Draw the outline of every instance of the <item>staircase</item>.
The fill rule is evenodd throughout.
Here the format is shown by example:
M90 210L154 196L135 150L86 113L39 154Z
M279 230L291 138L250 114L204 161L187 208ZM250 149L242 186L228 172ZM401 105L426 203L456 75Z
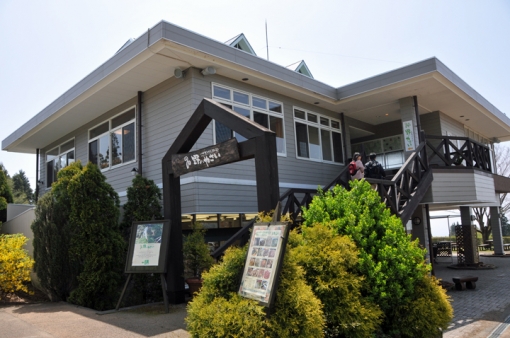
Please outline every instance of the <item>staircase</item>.
M382 200L392 212L400 218L405 225L410 218L412 214L421 201L431 184L433 179L432 173L429 169L428 160L426 150L426 142L422 142L411 156L407 160L391 180L375 179L368 178L367 181L372 184L377 184L377 188ZM317 191L312 189L290 189L281 195L279 200L283 208L281 208L281 214L289 213L294 225L301 223L299 217L303 207L308 207ZM255 219L241 229L221 246L211 254L216 260L223 254L225 250L238 240L244 243L249 239L249 231L255 222ZM337 185L342 185L345 189L350 189L349 183L350 179L348 172L348 166L346 166L335 179L323 189L328 190Z

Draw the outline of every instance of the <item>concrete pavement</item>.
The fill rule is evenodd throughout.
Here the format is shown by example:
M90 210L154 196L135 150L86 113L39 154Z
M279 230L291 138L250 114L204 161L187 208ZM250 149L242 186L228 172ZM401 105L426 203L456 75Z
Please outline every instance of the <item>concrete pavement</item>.
M437 277L445 281L452 282L452 277L459 276L477 276L476 289L459 291L455 290L448 291L454 310L454 318L442 337L449 338L473 338L500 337L510 338L510 332L505 321L510 315L510 257L487 257L493 253L489 251L482 251L480 255L480 261L486 264L496 265L496 269L478 270L457 270L448 268L452 263L445 258L440 258L440 263L435 265L435 273ZM454 251L453 264L457 263L456 253Z
M185 330L186 304L171 305L169 314L165 313L163 304L100 315L96 311L61 302L25 305L0 306L0 337L18 338L39 337L153 337L186 338L191 337ZM435 267L435 275L445 281L452 282L452 277L473 275L479 277L476 290L448 291L454 310L454 318L449 327L443 334L443 338L498 338L510 338L510 307L510 257L487 257L481 256L480 260L486 264L496 265L496 269L482 270L455 270L447 268L452 262L443 258ZM456 263L456 257L454 252L453 262ZM486 255L492 252L481 252Z
M8 306L0 307L0 337L18 338L75 337L150 337L187 338L191 336L185 331L184 319L186 315L186 309L185 304L171 306L169 314L165 313L163 304L100 315L96 311L62 302L57 303L46 303L26 305Z

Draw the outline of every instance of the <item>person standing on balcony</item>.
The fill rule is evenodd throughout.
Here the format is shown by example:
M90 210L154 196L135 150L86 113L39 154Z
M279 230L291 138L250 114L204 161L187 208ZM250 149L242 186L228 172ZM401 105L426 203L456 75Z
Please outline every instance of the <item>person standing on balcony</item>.
M364 172L365 168L361 160L361 156L360 153L356 152L355 154L354 152L353 159L351 159L355 162L356 166L356 173L350 177L354 180L356 179L360 179L364 178Z
M365 164L365 177L368 178L380 179L384 179L386 176L384 169L383 169L381 164L376 160L376 154L371 152L369 156L370 160Z
M382 166L376 159L376 154L374 153L370 153L369 158L370 159L365 165L365 177L368 178L378 179L382 179L386 178L386 175L384 170ZM377 190L377 186L379 186L375 183L371 184L372 189Z

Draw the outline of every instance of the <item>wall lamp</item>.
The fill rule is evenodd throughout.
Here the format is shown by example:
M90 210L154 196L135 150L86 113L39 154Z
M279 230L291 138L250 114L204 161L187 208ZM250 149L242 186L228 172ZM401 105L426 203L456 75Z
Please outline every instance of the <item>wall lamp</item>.
M211 66L208 66L206 67L201 71L202 75L206 76L208 75L212 75L216 74L216 70L215 67Z
M138 170L135 166L131 171L132 176L136 176L138 174Z
M37 183L42 185L45 183L41 180L38 180Z
M174 77L177 78L184 78L186 74L187 73L179 68L175 68L174 73Z

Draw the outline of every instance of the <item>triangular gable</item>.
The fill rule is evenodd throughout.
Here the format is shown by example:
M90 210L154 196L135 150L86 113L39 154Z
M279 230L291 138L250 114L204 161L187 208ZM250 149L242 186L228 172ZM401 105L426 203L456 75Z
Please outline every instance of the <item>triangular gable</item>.
M225 44L243 51L253 55L256 56L256 54L254 50L251 46L246 38L243 33L242 33L224 43Z
M303 60L296 62L286 67L287 68L295 71L301 74L313 79L314 78L306 64L304 60Z

